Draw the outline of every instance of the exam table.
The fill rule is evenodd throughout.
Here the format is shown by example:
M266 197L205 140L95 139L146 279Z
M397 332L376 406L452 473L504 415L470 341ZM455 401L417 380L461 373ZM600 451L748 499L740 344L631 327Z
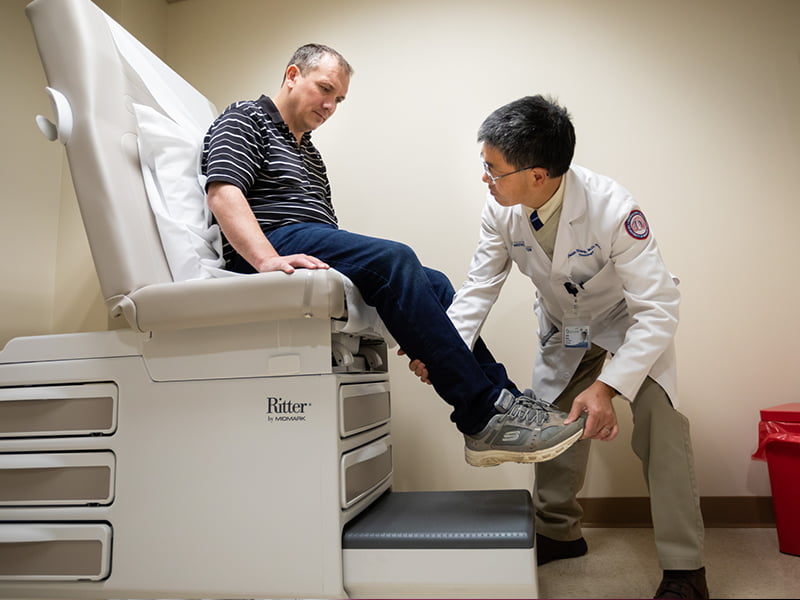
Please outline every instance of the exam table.
M107 310L123 325L108 331L15 338L0 353L0 598L148 598L537 597L537 582L531 498L526 490L403 492L392 491L391 393L387 369L387 332L347 279L331 269L236 276L221 269L219 233L210 223L197 168L201 136L218 112L212 104L89 0L34 0L27 8L46 75L54 116L35 119L45 136L63 144Z

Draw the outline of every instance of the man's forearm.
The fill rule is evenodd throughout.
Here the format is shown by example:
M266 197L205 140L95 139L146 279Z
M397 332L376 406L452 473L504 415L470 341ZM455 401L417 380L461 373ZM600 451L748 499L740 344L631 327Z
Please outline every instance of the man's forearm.
M208 204L226 238L236 251L254 268L258 271L264 270L264 265L279 255L264 234L243 193L235 185L220 183L211 183L208 190Z

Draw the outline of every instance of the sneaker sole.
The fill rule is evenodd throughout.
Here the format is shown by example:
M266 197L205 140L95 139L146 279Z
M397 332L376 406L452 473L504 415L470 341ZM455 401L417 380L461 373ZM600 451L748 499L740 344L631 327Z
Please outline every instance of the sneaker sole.
M568 449L579 440L583 433L582 429L553 447L531 452L525 452L501 450L495 450L475 451L465 447L465 459L469 465L477 467L486 467L495 466L507 462L527 464L547 461L557 457Z

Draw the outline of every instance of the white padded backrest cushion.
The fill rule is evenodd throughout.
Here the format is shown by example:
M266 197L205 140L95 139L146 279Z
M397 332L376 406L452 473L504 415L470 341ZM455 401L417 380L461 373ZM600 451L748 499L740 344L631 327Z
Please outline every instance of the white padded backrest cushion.
M181 126L151 107L134 104L138 133L139 152L146 191L157 225L165 254L174 280L179 281L215 276L213 271L224 267L221 237L218 226L211 224L211 217L206 204L203 178L199 174L201 142L196 131Z
M204 135L217 113L215 106L118 24L106 16L113 38L121 57L137 74L156 102L156 106L133 104L137 125L140 160L146 191L173 280L179 281L211 277L225 265L221 255L221 237L218 227L210 225L210 215L206 205L204 184L199 178L199 159Z

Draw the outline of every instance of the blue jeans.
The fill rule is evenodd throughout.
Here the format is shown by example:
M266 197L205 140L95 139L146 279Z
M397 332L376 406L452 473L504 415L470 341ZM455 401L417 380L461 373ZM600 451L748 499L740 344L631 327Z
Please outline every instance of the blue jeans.
M494 403L504 387L519 395L502 364L496 362L482 340L478 339L473 352L465 344L446 313L455 291L446 276L437 271L423 267L412 249L403 243L356 234L322 223L302 223L289 225L265 233L278 254L287 255L302 253L315 256L348 277L360 291L366 303L375 307L388 330L411 359L420 359L427 367L430 381L439 395L453 407L451 419L462 433L473 434L481 430L495 413ZM253 268L238 256L227 268L241 272L252 272Z

